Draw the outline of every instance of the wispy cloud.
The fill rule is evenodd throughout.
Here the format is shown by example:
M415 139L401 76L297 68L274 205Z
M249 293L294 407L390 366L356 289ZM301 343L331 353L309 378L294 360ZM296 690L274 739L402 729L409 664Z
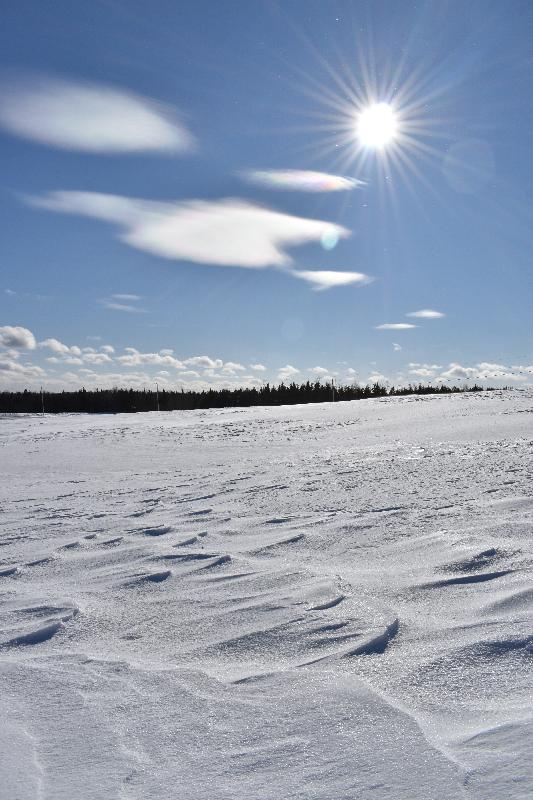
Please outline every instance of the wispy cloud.
M193 138L171 108L153 100L113 86L42 77L18 78L9 83L4 82L0 88L0 125L12 134L57 148L98 153L130 153L146 151L180 152L189 150L193 145Z
M395 351L400 351L402 350L402 346L398 343L394 343L396 342L392 343L393 349Z
M321 241L324 236L348 237L351 233L341 226L325 221L298 217L278 212L237 199L227 199L212 201L157 202L89 192L58 191L26 199L33 206L53 211L85 216L116 224L121 228L120 239L131 246L163 258L224 266L236 266L248 268L287 267L292 262L285 248Z
M395 330L399 331L404 330L416 328L417 326L413 324L407 323L386 323L374 327L377 330Z
M315 271L305 270L294 270L289 273L297 278L312 284L315 291L323 291L334 287L345 286L353 284L365 285L373 281L373 278L362 273L354 272L319 270Z
M311 192L317 193L343 191L351 190L360 186L366 185L364 181L353 178L335 175L314 171L287 169L289 170L251 170L240 173L246 181L271 189Z
M141 300L142 298L141 296L133 294L112 294L112 298L116 300L130 302L136 302Z
M257 364L250 364L249 366L251 370L262 372L266 371L266 366L260 363L255 363Z
M412 312L406 314L406 316L411 317L427 319L433 319L442 318L446 316L443 312L438 311L430 309L424 309Z
M132 304L142 300L141 296L130 294L114 294L107 298L102 298L99 302L105 309L129 313L147 313L146 309Z
M2 326L0 329L0 345L7 348L22 349L34 350L36 346L36 341L32 332L26 328L19 326Z
M329 374L329 370L320 366L316 366L314 367L309 369L309 373L310 372L318 376L324 376Z

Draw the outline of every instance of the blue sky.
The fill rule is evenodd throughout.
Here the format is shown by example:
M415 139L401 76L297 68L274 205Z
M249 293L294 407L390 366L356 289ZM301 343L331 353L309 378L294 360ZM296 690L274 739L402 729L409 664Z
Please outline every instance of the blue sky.
M5 8L0 36L1 250L0 305L0 386L62 388L119 384L197 387L334 376L340 382L386 379L395 382L477 379L525 386L533 375L532 242L533 9L529 2L316 2L312 0L195 2L106 0L90 3L20 1ZM393 116L394 136L382 148L362 136L362 114L381 102Z

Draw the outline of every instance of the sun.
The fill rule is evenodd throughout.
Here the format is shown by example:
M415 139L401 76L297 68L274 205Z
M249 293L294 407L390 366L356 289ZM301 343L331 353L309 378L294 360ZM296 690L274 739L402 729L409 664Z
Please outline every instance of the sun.
M394 140L398 132L398 123L397 116L392 106L384 102L380 102L371 105L361 111L358 116L356 122L356 134L360 143L363 147L382 150Z

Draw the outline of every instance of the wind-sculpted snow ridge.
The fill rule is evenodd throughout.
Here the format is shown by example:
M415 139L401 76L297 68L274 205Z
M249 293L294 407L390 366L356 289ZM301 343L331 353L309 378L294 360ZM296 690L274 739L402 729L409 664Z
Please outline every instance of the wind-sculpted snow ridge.
M23 416L0 420L2 456L0 546L0 796L15 800L139 800L178 796L186 800L460 800L523 800L533 795L533 711L532 450L531 391L393 398L354 403L106 416Z

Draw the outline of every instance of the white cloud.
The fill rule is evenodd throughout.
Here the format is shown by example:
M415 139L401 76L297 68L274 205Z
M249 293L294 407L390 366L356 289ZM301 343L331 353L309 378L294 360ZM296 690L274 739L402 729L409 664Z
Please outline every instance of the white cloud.
M172 109L151 99L111 86L63 80L44 77L32 79L20 79L0 87L0 125L12 134L57 148L98 153L132 153L146 151L178 152L192 149L193 139Z
M54 338L49 338L38 343L40 348L48 348L57 354L66 355L80 356L82 353L81 349L75 345L71 347L68 346Z
M250 369L257 371L262 372L266 371L266 367L262 364L258 363L254 364L249 364Z
M3 291L9 296L16 296L17 293L15 291L8 288L7 288Z
M497 363L489 362L481 362L473 366L464 366L458 363L454 362L449 365L448 369L438 376L438 380L477 380L485 382L489 381L497 383L522 383L528 380L528 376L518 369Z
M169 366L175 369L183 369L184 362L169 355L163 355L160 353L141 353L136 348L128 347L124 349L128 355L118 356L115 360L119 363L127 367L142 365L154 365Z
M88 353L84 355L84 362L92 364L97 364L112 363L112 359L110 357L107 353Z
M223 361L219 359L212 359L207 356L194 356L196 357L191 357L183 361L183 363L188 366L194 366L207 368L214 369L218 369L223 367Z
M118 311L130 313L147 313L146 309L136 306L129 304L117 302L111 299L102 298L99 302L105 309Z
M289 364L279 369L278 374L278 380L282 381L293 377L298 374L299 374L299 370L293 366Z
M101 351L108 354L112 354L115 352L115 348L113 346L109 345L104 345L100 347Z
M397 331L411 329L418 327L416 325L408 323L386 323L376 326L375 325L375 329L380 330L399 330Z
M398 343L392 343L393 349L395 351L400 351L402 350L402 346Z
M382 385L388 382L388 377L383 374L376 371L369 375L366 382L368 384L378 383Z
M0 378L2 378L4 382L13 378L23 378L25 379L40 378L46 374L42 368L32 364L22 364L17 361L6 358L0 358Z
M111 297L116 300L120 301L131 302L137 302L141 300L142 296L137 295L133 294L124 294L118 293L120 294L112 294Z
M290 247L320 241L324 235L333 234L338 237L347 237L350 233L347 229L329 222L298 217L278 212L237 199L210 201L157 202L89 192L59 191L26 199L31 205L53 211L90 217L117 224L121 229L119 238L131 246L163 258L226 266L253 268L290 266L291 259L285 250ZM293 273L302 277L306 273Z
M433 319L442 318L446 316L443 312L438 311L430 309L423 309L418 311L407 313L406 316L411 317L421 318L428 319Z
M238 363L233 362L225 362L221 372L229 374L235 374L240 371L246 371L246 368L242 365Z
M329 370L320 366L316 366L314 367L309 369L308 371L318 376L324 376L329 374Z
M469 379L477 377L479 372L478 368L465 367L457 363L451 363L448 370L442 373L439 377L446 379L454 378L459 379Z
M36 346L36 341L32 332L26 328L19 326L2 326L0 329L0 346L11 348L33 350Z
M197 371L191 370L185 370L181 372L180 371L179 377L182 378L186 378L193 377L197 378L201 376L200 375Z
M243 177L250 182L272 189L288 190L312 192L330 192L351 190L357 187L366 185L364 181L353 178L334 175L314 171L287 169L289 170L253 170L242 172Z
M353 284L359 284L363 285L372 282L373 278L362 273L355 272L333 271L320 270L316 271L294 270L289 273L297 278L301 279L313 284L315 291L319 291L329 289L335 287Z
M432 378L435 374L433 370L422 367L410 370L410 374L422 378Z

